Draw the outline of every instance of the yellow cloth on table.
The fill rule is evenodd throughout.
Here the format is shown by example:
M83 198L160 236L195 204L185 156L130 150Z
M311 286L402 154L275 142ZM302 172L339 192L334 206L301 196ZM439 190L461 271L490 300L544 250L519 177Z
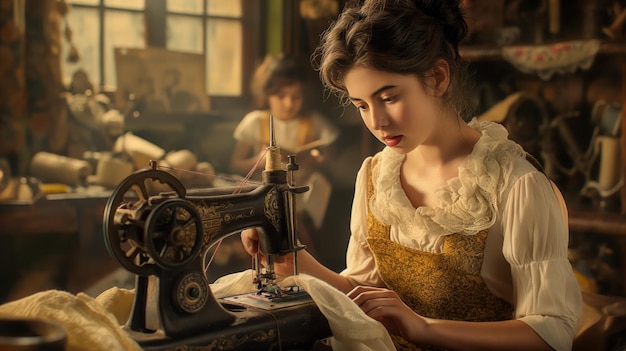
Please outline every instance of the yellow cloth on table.
M47 290L10 302L0 305L0 316L41 318L58 322L66 329L67 337L66 351L109 351L114 350L141 351L139 345L126 334L113 314L108 311L103 305L95 299L83 293L74 295L64 291L54 290Z

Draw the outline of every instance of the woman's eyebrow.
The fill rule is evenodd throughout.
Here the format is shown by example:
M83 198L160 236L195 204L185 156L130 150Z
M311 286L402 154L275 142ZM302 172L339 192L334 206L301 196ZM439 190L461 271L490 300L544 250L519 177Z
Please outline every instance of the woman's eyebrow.
M397 87L396 85L385 85L387 86L383 86L378 89L371 94L370 93L370 97L373 97L377 95L386 90L391 89ZM350 97L348 98L352 101L362 101L362 99L354 97Z

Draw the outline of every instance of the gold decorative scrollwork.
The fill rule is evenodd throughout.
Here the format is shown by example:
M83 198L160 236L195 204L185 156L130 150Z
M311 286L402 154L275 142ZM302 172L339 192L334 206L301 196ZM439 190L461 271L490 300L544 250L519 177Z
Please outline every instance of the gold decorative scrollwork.
M265 198L265 202L264 211L266 218L268 218L276 230L279 230L279 225L282 214L280 210L280 199L278 191L274 188L266 194Z
M274 329L266 331L256 331L250 334L242 335L235 335L212 340L209 345L197 346L178 346L168 351L223 351L239 349L243 345L248 342L263 343L269 343L275 341L277 341L268 346L267 351L279 349L278 345L279 341L277 338L277 331Z

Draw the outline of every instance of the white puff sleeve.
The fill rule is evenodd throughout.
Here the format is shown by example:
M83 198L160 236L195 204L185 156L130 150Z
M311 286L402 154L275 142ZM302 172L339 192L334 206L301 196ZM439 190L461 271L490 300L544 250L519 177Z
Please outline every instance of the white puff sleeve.
M580 289L567 256L569 234L567 223L566 207L558 189L540 172L531 172L520 177L513 185L503 210L502 222L504 237L503 254L510 264L515 294L516 317L529 325L555 350L571 350L573 340L582 308L582 298Z

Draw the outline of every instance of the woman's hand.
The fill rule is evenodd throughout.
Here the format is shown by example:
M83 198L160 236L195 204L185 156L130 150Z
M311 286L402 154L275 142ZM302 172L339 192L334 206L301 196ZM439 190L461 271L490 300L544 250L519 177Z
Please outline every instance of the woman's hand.
M420 335L424 335L427 324L426 320L410 309L399 297L396 292L383 288L361 286L357 286L347 294L367 315L383 324L390 334L402 336L407 340L414 343L419 343Z
M259 234L257 230L252 228L241 231L241 241L246 252L252 256L258 253L259 257L259 263L264 266L266 262L266 256L260 249ZM288 254L283 256L277 255L274 256L274 270L277 275L284 277L293 275L294 271L294 265L293 254Z

